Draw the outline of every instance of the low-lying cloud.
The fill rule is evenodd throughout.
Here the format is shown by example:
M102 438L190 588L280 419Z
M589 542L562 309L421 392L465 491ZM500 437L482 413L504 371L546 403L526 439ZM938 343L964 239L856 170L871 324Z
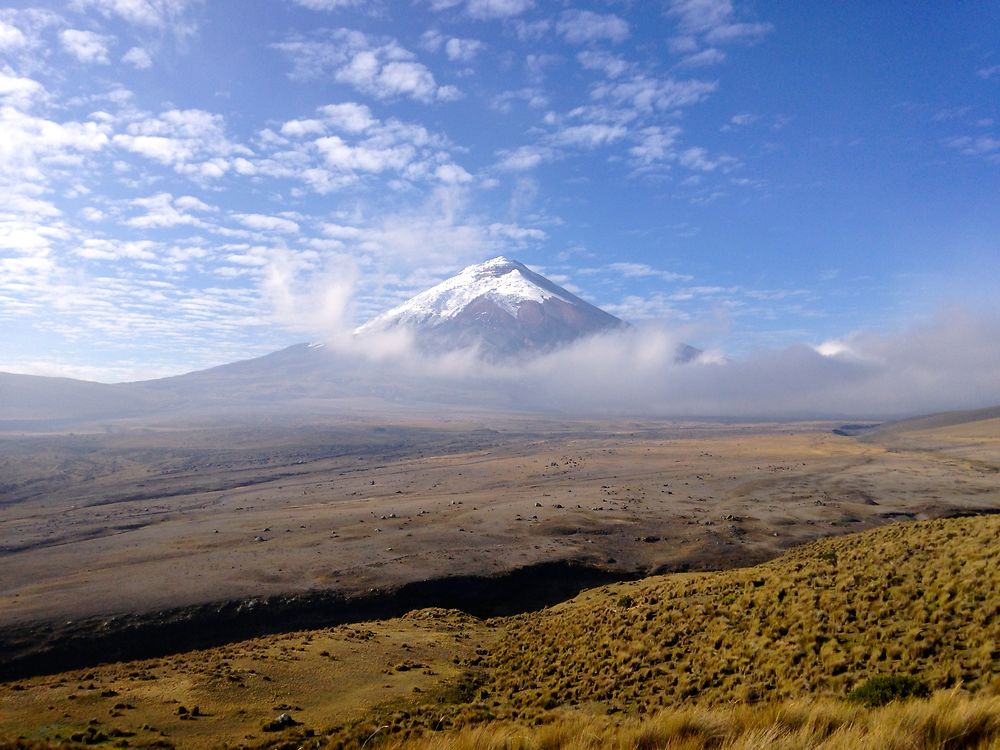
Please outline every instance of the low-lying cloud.
M363 362L371 381L415 399L454 401L458 405L589 415L766 418L849 417L889 417L1000 404L1000 316L997 312L953 307L907 329L889 333L859 332L819 345L800 344L781 349L759 350L738 358L709 353L690 363L677 363L676 351L694 333L656 327L636 328L585 339L560 350L517 363L493 364L466 350L434 357L417 352L411 338L402 333L389 337L334 337L337 355Z

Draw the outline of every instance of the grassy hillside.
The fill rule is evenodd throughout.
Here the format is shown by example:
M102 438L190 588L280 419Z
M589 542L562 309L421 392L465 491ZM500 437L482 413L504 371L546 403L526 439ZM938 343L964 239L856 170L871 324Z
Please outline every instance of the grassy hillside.
M491 623L498 632L496 643L465 662L467 674L462 694L404 712L374 716L316 743L316 747L405 746L459 750L475 748L803 748L1000 748L1000 517L990 516L899 524L802 546L769 563L745 569L703 574L675 574L594 589L551 609ZM931 697L874 708L847 699L851 691L877 676L909 677Z
M879 435L905 433L932 430L940 430L946 428L961 428L971 424L982 422L989 422L1000 419L1000 406L972 410L947 412L886 423L870 434ZM993 436L997 434L995 428L987 434Z
M515 713L539 708L598 702L609 709L640 713L687 700L703 704L786 699L805 695L840 696L868 676L881 673L918 675L934 690L961 685L971 690L1000 688L1000 517L981 517L893 525L862 534L820 541L793 550L773 562L746 569L714 573L663 576L594 590L544 612L512 619L491 656L490 703L513 707Z

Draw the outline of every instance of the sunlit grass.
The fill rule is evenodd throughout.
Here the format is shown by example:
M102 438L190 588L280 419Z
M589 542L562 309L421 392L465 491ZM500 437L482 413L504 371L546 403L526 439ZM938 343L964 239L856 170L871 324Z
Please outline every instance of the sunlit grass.
M521 710L596 702L613 709L641 714L683 702L712 703L773 701L808 695L839 697L876 674L914 675L934 690L962 686L973 691L1000 684L1000 517L982 517L894 525L858 535L820 541L792 550L777 560L752 568L714 573L670 575L601 588L546 611L511 619L492 657L491 701Z
M796 748L976 748L1000 745L1000 516L900 524L798 547L775 561L751 568L703 574L668 575L595 589L557 607L500 621L498 644L475 666L481 681L465 700L422 708L402 719L392 717L371 736L358 732L372 746L410 742L425 748ZM899 696L919 694L924 685L936 692L928 699L895 700L879 708L848 700L849 692L877 676L896 676L874 683L908 687ZM343 736L329 740L329 747L352 746Z
M664 710L647 717L621 720L582 712L564 713L542 726L526 726L511 722L494 722L414 740L382 743L382 747L433 750L697 750L712 748L738 750L800 750L804 748L823 748L827 750L915 750L919 748L990 748L1000 743L1000 697L972 697L955 690L939 692L929 699L892 704L878 709L867 709L831 699L788 702L753 706L684 707Z

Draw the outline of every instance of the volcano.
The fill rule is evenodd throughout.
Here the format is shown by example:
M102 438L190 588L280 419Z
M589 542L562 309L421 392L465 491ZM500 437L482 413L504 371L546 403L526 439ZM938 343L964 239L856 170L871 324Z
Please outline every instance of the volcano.
M499 360L522 358L554 350L583 337L629 327L627 323L589 303L530 269L521 262L503 257L498 257L479 264L468 266L459 273L362 325L355 332L359 338L403 330L410 334L418 347L429 354L459 349L476 348L484 359Z

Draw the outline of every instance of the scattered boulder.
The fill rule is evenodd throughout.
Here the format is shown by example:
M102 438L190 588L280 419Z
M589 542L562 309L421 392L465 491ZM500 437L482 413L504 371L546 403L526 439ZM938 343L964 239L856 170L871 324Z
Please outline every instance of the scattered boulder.
M265 722L262 726L262 730L266 732L274 732L283 730L300 723L293 719L291 715L287 713L281 713L273 721Z

